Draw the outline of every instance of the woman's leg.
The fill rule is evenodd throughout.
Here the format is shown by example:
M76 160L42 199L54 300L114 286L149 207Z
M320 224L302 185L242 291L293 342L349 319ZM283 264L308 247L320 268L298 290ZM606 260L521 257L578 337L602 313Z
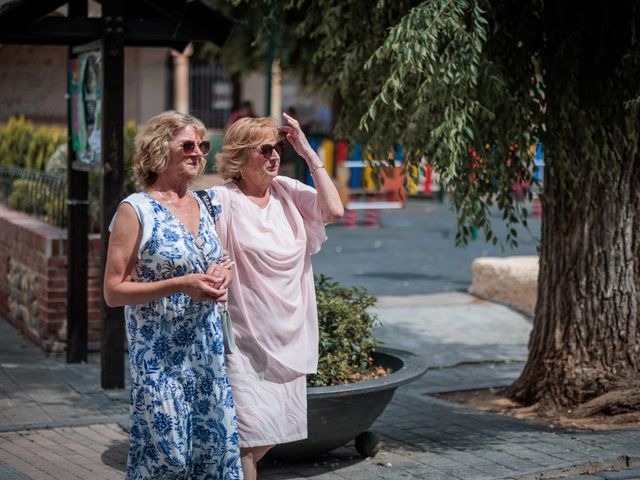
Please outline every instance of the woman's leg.
M249 448L241 448L241 460L244 477L244 480L257 480L257 462L274 446L270 446L264 446Z

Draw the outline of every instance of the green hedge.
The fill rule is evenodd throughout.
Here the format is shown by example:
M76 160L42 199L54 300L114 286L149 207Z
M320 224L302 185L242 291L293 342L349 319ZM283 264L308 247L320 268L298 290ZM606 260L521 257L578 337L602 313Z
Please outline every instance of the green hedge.
M60 226L66 226L66 203L59 200L59 192L54 193L51 186L42 183L42 179L34 180L29 172L48 172L47 178L59 177L66 180L67 172L67 136L65 130L57 127L35 127L32 122L22 116L11 118L0 130L0 165L11 168L16 167L25 171L17 180L3 179L13 182L5 200L11 208L44 217L53 224ZM136 121L130 120L124 126L124 166L125 170L124 189L125 196L137 190L132 170L133 158L135 150L135 138L138 132ZM100 173L92 171L89 175L89 210L91 231L96 232L100 230ZM59 185L54 181L52 185Z
M66 134L64 130L57 127L35 127L31 121L27 120L24 116L10 118L5 126L0 127L0 165L11 166L40 171L45 169L48 158L52 155L59 145L66 141Z

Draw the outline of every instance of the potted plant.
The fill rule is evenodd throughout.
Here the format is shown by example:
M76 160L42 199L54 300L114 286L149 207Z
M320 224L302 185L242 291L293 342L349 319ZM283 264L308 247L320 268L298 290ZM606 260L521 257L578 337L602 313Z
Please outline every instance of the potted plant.
M426 366L420 357L404 351L379 347L379 343L372 335L373 328L378 324L378 318L370 311L377 299L368 294L365 289L356 287L344 287L324 276L317 276L315 280L320 334L320 348L318 373L308 377L308 439L279 445L270 451L268 459L290 460L316 456L356 439L356 448L362 456L374 456L379 447L377 437L367 430L384 410L398 386L411 382L426 372Z

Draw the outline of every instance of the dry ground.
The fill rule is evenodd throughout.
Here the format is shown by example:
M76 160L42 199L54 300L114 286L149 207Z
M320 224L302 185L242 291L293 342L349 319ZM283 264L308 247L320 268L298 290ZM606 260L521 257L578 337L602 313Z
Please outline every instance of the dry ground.
M583 418L573 418L570 410L563 411L557 410L542 410L535 406L523 407L506 396L506 388L491 388L487 389L449 392L434 395L439 398L464 405L468 408L495 413L533 422L554 428L561 428L566 430L585 431L593 431L626 428L640 428L640 412L636 412L612 416L604 415L595 415Z

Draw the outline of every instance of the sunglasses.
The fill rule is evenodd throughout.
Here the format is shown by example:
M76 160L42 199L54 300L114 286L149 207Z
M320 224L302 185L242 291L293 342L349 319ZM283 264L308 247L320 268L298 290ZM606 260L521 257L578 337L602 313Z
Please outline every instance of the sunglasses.
M202 154L205 155L210 151L211 146L210 141L204 140L199 143L197 143L191 140L188 140L181 143L180 146L184 152L184 153L188 155L192 154L195 150L196 146L197 145Z
M267 159L271 158L274 149L280 157L281 153L283 144L282 142L278 142L275 144L263 144L257 147L256 148L261 156Z

